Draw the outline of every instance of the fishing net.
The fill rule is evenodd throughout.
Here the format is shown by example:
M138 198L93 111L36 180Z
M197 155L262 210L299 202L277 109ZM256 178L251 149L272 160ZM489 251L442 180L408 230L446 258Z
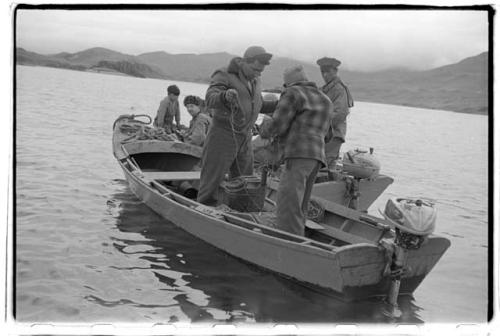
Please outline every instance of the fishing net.
M121 142L127 142L139 140L152 140L173 141L177 141L180 139L174 134L167 134L163 128L159 128L138 124L130 124L129 123L120 125L120 131L125 134L130 136Z
M310 200L308 206L307 214L306 215L307 219L311 220L318 223L323 221L325 212L325 210L322 204L315 200Z

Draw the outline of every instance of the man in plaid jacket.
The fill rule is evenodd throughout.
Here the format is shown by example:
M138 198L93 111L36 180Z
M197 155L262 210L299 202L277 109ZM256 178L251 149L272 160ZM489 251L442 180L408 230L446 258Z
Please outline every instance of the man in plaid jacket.
M277 199L277 220L278 228L299 235L304 235L304 226L311 192L318 171L322 166L326 166L325 147L325 138L331 135L331 120L333 116L333 106L329 98L317 88L316 84L308 80L301 66L297 66L284 70L284 83L285 89L281 96L273 116L269 121L262 124L260 130L262 139L276 136L283 148L283 156L285 167L280 178Z

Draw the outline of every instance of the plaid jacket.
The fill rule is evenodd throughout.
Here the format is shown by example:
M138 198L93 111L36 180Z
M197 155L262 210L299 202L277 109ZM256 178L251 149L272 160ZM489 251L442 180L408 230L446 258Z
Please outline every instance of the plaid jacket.
M261 130L261 137L266 138L276 135L280 144L284 147L283 158L306 158L315 159L321 162L326 166L325 149L325 138L329 132L332 116L333 118L333 106L329 98L317 88L316 84L312 82L297 82L285 89L281 96L271 121L262 125Z

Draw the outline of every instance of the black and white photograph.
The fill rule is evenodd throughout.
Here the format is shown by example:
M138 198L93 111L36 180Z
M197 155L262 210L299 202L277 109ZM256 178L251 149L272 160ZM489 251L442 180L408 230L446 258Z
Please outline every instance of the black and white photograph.
M493 220L492 70L494 6L463 6L292 4L177 4L18 4L12 5L12 189L8 191L12 200L9 229L7 314L15 325L62 325L121 324L191 326L234 325L246 327L285 325L331 327L338 325L448 325L453 330L457 324L487 326L493 315Z

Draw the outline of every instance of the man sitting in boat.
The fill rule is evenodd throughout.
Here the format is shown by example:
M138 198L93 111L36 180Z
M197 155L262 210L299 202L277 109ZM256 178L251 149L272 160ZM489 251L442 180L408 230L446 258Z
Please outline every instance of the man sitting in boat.
M199 96L189 95L185 97L183 103L187 110L192 117L192 119L187 130L178 132L179 137L185 142L193 145L202 147L204 143L210 127L211 123L211 119L209 115L202 112L203 105L203 101Z
M278 105L271 119L261 124L260 133L262 138L277 136L278 141L284 144L283 158L285 163L285 167L281 174L277 197L277 224L280 229L299 235L304 235L304 228L309 201L312 189L317 173L321 166L326 166L325 147L325 137L331 136L330 125L333 114L333 106L329 98L317 88L316 84L308 80L301 65L284 70L284 90L279 100Z
M177 129L180 129L180 112L178 98L180 94L179 88L175 85L170 85L167 89L167 95L161 102L157 112L157 115L154 121L154 126L161 128L164 128L166 133L169 134L173 133L175 129L173 123L174 117L176 123Z

